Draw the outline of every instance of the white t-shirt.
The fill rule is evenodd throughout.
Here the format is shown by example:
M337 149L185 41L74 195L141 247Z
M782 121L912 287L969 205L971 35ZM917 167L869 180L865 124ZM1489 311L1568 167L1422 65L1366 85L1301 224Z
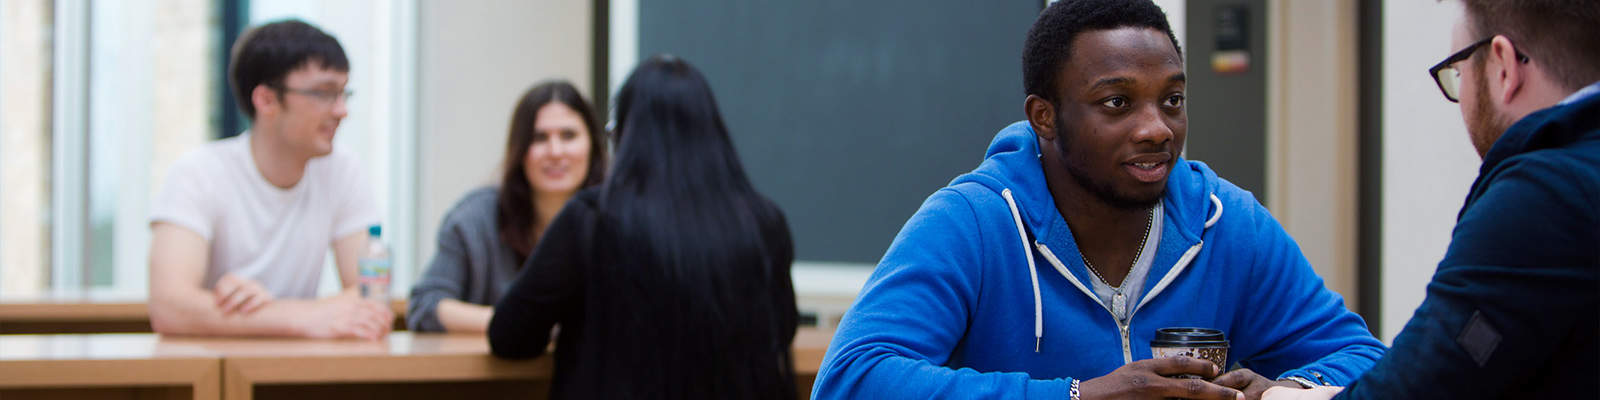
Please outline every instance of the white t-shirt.
M275 187L262 176L250 152L249 133L210 143L185 155L174 164L153 206L151 221L169 223L194 231L208 241L211 250L203 286L209 289L227 272L257 281L278 298L314 298L326 257L337 239L363 230L379 221L367 180L355 158L338 151L310 160L300 181L290 189Z

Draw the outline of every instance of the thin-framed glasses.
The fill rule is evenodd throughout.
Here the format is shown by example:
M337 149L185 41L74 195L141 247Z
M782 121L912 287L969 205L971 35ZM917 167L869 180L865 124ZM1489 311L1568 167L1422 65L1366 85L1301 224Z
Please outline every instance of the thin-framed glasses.
M1491 36L1475 42L1456 52L1437 64L1429 68L1429 73L1445 97L1453 103L1459 103L1459 94L1461 79L1460 70L1454 64L1470 58L1478 49L1492 41L1495 36ZM1518 51L1516 53L1519 62L1525 63L1529 61L1527 56Z
M347 101L354 94L352 90L347 89L343 90L317 89L307 89L291 88L284 86L269 85L282 92L297 94L309 97L325 105L331 105L342 99Z

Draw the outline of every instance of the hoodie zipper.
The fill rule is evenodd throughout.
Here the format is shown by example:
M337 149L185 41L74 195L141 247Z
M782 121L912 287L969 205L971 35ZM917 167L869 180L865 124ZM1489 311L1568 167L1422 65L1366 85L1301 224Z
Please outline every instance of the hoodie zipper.
M1027 247L1028 237L1015 200L1009 188L1002 190L1001 194L1008 204L1026 255L1031 277L1035 309L1035 353L1039 352L1043 334L1042 301L1037 270L1031 252ZM1134 314L1169 285L1185 269L1202 248L1205 241L1201 240L1188 249L1179 260L1127 316L1130 324ZM1047 246L1040 242L1034 240L1035 247L1052 265L1061 274L1086 295L1099 304L1098 298L1072 274ZM1101 303L1118 327L1125 366L1132 362L1131 343L1128 324L1118 319L1111 309ZM1204 228L1208 229L1218 221L1223 211L1223 204L1215 194L1210 194L1209 198L1217 209L1204 224Z
M1129 332L1129 326L1126 324L1119 323L1121 338L1121 342L1125 365L1132 362L1130 337ZM1130 314L1129 318L1130 322L1132 317Z

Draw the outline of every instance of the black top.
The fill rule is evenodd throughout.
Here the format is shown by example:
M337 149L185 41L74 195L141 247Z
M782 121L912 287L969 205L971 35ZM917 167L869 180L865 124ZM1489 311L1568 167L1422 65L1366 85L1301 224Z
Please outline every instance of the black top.
M783 214L769 201L762 199L755 213L761 234L761 252L768 260L758 265L703 269L712 273L707 283L672 284L672 277L636 243L622 243L601 214L597 187L580 191L553 220L511 288L497 304L487 335L495 356L518 359L544 355L554 328L558 328L551 398L695 398L792 398L795 394L791 353L797 318L790 272L794 249ZM777 310L749 316L754 309ZM671 226L659 232L676 231Z
M1516 122L1494 142L1462 207L1447 250L1426 289L1426 297L1393 342L1385 357L1335 398L1339 399L1600 399L1600 272L1600 125L1600 94L1535 112Z

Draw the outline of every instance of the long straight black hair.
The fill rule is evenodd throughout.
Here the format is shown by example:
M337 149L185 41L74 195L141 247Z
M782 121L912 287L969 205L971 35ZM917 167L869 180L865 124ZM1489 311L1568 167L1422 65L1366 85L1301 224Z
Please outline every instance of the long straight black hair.
M647 59L634 70L618 94L614 132L617 145L612 170L601 188L599 204L602 228L619 241L602 247L613 262L597 262L606 282L599 283L606 295L628 297L606 314L626 320L618 328L631 331L616 339L649 335L654 349L648 353L663 365L632 366L651 370L618 385L642 385L615 390L664 398L783 398L795 395L790 348L795 331L797 315L789 269L793 259L793 243L781 210L754 189L743 169L706 79L693 67L677 57L660 55Z

